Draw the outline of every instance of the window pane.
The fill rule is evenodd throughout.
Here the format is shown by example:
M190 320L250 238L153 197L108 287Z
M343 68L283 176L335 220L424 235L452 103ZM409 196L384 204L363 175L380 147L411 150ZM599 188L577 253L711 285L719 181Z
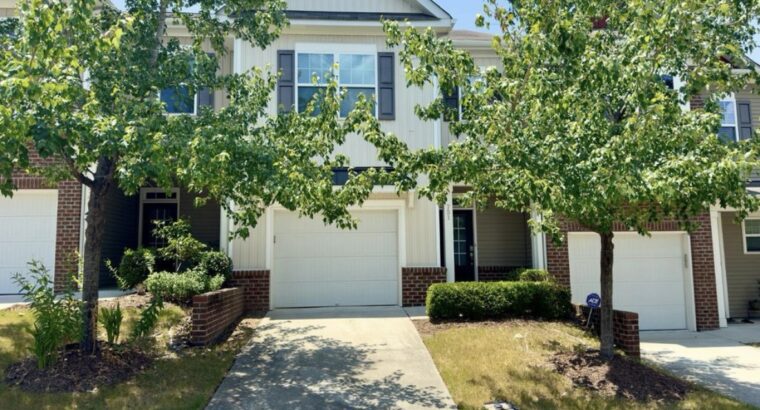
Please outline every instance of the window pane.
M749 219L744 221L745 225L745 234L750 235L760 235L760 220L753 219Z
M719 130L718 135L721 140L725 142L735 142L736 140L736 128L733 126L729 127L721 127Z
M372 110L374 115L374 102L375 88L348 88L345 96L341 102L341 106L340 113L341 117L347 117L350 112L355 106L358 100L360 95L365 95L366 98L372 102Z
M302 112L306 111L306 107L312 100L323 88L321 87L307 87L299 86L298 89L298 112ZM312 115L317 115L321 112L318 104L318 102ZM318 95L317 98L321 98Z
M760 252L760 237L747 237L746 240L747 245L747 249L745 249L749 252Z
M334 59L333 54L320 54L298 53L298 82L301 84L312 84L312 76L317 76L319 84L326 84L331 73Z
M340 56L340 81L341 85L373 85L376 83L375 64L375 57L370 55L358 55L344 54Z
M180 113L189 114L194 113L194 96L190 96L189 89L185 86L178 86L178 87L162 89L160 93L160 99L165 105L166 113L182 114Z
M719 103L723 117L721 123L723 126L732 125L736 125L736 118L734 104L732 101L720 101Z

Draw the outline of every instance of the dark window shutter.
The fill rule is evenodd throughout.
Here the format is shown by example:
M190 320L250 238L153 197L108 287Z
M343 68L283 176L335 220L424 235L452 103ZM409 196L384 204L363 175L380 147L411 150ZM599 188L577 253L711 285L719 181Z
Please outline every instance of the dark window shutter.
M198 90L197 97L198 101L197 102L198 108L199 113L202 107L208 107L214 110L214 90L210 88L202 88ZM216 54L212 53L207 54L212 57Z
M443 93L443 102L445 107L456 111L456 114L447 113L444 119L446 121L452 121L456 120L459 116L459 87L454 87L451 93ZM452 118L451 116L455 116Z
M292 50L279 50L277 56L277 68L280 74L277 86L277 100L279 111L285 113L293 111L295 103L295 52Z
M378 54L378 97L379 113L378 118L381 120L395 120L395 57L393 52L383 52Z
M737 102L738 119L739 131L739 139L742 140L750 139L753 133L753 129L751 109L751 104L748 102Z
M203 88L198 91L198 105L199 111L203 107L208 107L212 109L214 108L214 93L212 89L208 88Z

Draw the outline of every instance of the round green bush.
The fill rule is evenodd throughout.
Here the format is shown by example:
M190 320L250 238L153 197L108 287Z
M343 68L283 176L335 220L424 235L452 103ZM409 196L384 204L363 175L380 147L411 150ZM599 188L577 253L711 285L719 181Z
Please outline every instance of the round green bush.
M549 282L554 280L548 271L541 269L526 269L519 273L519 280L523 282Z
M218 251L208 251L201 254L199 264L197 268L205 271L207 275L212 277L220 275L227 279L231 278L232 270L232 261L224 252Z
M115 273L119 287L123 289L131 289L144 282L149 275L153 272L155 265L155 256L151 250L144 248L126 249L125 250L118 268Z

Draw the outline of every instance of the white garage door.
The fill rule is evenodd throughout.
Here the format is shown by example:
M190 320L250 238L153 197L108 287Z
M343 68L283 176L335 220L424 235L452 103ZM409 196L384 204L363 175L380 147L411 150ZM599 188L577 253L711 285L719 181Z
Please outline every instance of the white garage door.
M638 312L641 330L683 329L687 328L686 291L685 278L688 273L685 263L686 252L684 248L687 236L682 233L653 233L651 237L643 237L635 233L616 233L614 238L613 303L615 309ZM568 237L569 256L573 302L585 304L586 296L590 293L600 293L600 240L598 234L570 233Z
M298 307L379 305L398 305L398 277L399 268L398 255L398 221L397 211L359 211L352 214L359 219L358 230L343 230L333 226L325 226L320 219L303 219L290 212L276 212L274 220L274 246L272 284L273 304L275 308Z
M21 190L15 192L12 198L0 197L0 294L14 294L19 292L18 286L13 282L12 275L17 272L24 273L28 272L27 263L34 259L41 262L52 272L54 268L56 231L57 199L57 190Z

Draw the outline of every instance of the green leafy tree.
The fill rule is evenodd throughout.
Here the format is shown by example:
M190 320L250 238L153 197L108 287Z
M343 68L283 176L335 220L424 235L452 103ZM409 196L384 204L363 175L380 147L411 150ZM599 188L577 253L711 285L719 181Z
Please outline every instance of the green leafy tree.
M244 236L269 204L277 203L310 216L318 214L342 226L353 226L345 205L359 201L371 191L374 172L355 178L341 190L333 190L331 168L348 164L347 158L332 154L334 147L344 142L348 134L363 134L367 140L381 140L382 134L370 110L371 102L362 100L346 120L337 119L342 93L333 81L308 112L268 118L266 108L277 79L261 67L242 74L220 75L219 59L226 54L225 41L234 37L260 48L269 45L287 24L282 0L215 0L200 2L189 0L127 0L124 12L92 0L24 0L19 3L19 23L4 26L0 44L0 184L0 194L13 195L12 172L19 169L44 176L53 182L75 179L88 188L82 293L84 324L82 350L92 352L96 342L98 278L108 193L116 187L131 195L147 184L169 189L180 184L195 192L204 192L220 202ZM196 115L167 115L158 95L160 90L170 88L193 95L203 87L224 92L229 97L230 105L215 111L205 108ZM172 24L185 27L189 45L168 36L167 27ZM32 149L55 164L38 168L29 160Z
M491 43L501 65L481 72L471 56L429 30L422 32L386 23L390 44L404 46L401 55L411 85L433 84L434 77L446 94L458 87L462 90L462 118L450 124L453 133L461 137L446 149L402 154L394 165L410 174L427 173L430 182L419 191L442 201L451 183L465 183L473 188L464 199L481 203L493 197L497 206L513 211L536 211L540 216L529 223L559 239L561 219L574 220L601 237L601 356L612 357L613 239L616 230L634 230L645 236L654 222L675 219L687 229L694 229L693 217L704 213L713 204L736 207L741 216L758 205L745 191L745 183L752 168L757 166L757 140L722 144L716 135L721 120L716 100L720 95L745 88L757 75L744 56L754 48L753 37L759 9L757 0L636 0L624 1L516 0L509 2L486 0L478 24L494 21L501 30ZM449 112L441 99L417 110L422 117L434 120ZM698 94L705 94L706 107L685 112L681 107ZM666 75L682 79L686 86L669 89L662 79Z

